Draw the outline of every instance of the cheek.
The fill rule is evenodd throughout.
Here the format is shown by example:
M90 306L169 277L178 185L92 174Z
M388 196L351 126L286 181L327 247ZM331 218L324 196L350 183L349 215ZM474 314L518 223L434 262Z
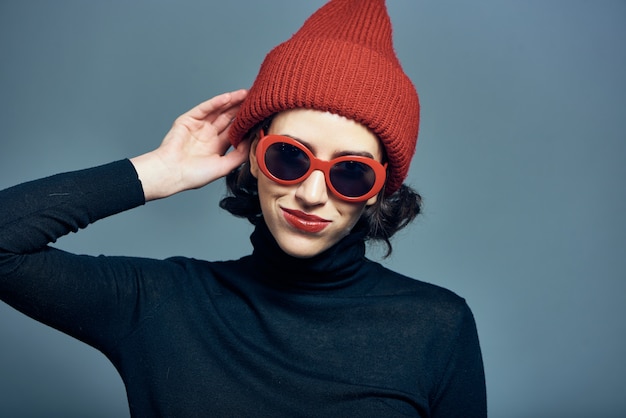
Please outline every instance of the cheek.
M358 203L360 204L353 203L337 202L336 205L338 211L346 221L347 225L346 226L351 230L358 221L362 215L366 207L366 203Z
M264 175L262 172L258 171L256 176L257 180L257 188L259 199L261 203L262 209L266 206L271 204L271 202L288 193L289 193L288 186L282 186L276 183Z
M257 190L259 199L261 203L262 209L267 201L270 194L268 189L267 178L261 174L260 176L258 175L254 175L257 179Z

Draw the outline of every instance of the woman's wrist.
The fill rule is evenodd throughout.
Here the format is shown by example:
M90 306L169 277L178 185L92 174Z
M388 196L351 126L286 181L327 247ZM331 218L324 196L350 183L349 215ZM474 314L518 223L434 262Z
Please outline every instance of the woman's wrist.
M154 151L130 159L136 171L143 188L146 202L153 200L168 197L184 190L181 184L180 174L171 169Z

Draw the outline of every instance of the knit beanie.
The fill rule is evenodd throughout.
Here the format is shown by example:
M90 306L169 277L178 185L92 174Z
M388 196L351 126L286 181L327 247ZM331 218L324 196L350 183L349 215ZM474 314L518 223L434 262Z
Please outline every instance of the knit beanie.
M292 37L269 52L261 66L258 74L230 129L230 141L235 147L253 127L276 113L295 108L304 108L331 112L363 124L379 137L384 146L388 161L388 173L385 191L387 196L398 190L406 177L416 144L419 124L419 103L416 89L403 70L393 48L391 23L383 0L331 0L315 12Z

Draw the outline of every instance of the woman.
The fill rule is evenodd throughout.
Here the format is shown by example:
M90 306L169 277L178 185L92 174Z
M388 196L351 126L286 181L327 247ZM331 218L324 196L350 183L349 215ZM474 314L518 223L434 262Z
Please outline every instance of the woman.
M333 0L310 17L296 34L268 54L250 91L239 90L212 98L178 118L158 149L135 158L27 183L2 191L0 221L0 298L19 310L101 350L123 376L132 416L486 416L485 391L481 355L473 317L464 300L445 289L407 278L365 258L365 240L381 240L389 244L390 237L419 213L419 195L403 184L415 146L419 116L418 97L393 52L389 19L383 1ZM226 209L255 223L252 254L235 261L210 262L178 257L165 260L78 256L51 248L48 244L97 220L182 191L201 187L226 175L230 193L220 204Z

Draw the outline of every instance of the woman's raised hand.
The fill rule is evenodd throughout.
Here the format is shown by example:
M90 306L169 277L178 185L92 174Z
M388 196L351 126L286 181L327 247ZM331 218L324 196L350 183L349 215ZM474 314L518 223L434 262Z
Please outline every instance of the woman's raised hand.
M230 146L228 138L228 129L241 103L247 94L247 90L238 90L216 96L204 102L177 118L161 144L156 150L131 159L142 183L146 201L166 197L185 190L199 188L226 175L235 168L245 162L248 157L249 143L245 140L237 148L227 153Z

